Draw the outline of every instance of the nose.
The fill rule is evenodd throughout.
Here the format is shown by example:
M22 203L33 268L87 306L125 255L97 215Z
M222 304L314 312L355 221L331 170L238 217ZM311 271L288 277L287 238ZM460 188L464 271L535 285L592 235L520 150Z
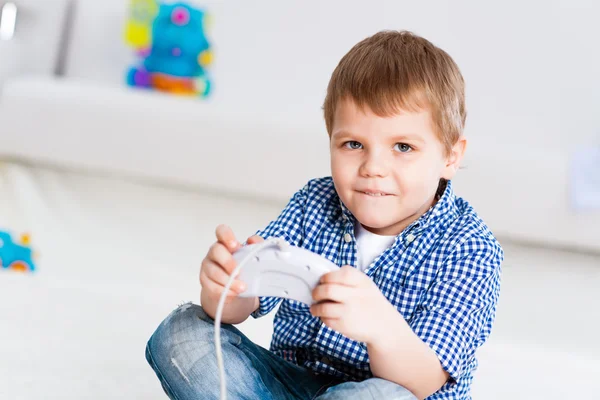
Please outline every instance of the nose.
M365 157L361 165L359 173L365 177L382 177L386 176L389 164L384 154L380 151L369 151L365 153Z

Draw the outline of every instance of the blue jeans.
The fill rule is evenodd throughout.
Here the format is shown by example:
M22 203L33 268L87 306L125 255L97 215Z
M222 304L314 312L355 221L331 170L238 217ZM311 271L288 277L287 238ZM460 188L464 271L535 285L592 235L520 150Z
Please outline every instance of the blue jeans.
M332 400L367 399L411 400L416 399L409 391L398 385L386 380L375 378L368 379L361 382L345 382L327 375L318 375L307 369L294 364L255 344L232 325L224 324L221 331L221 339L227 386L228 399L256 399L265 400L304 399ZM219 373L215 354L214 335L214 322L200 306L189 303L177 308L161 323L148 342L146 349L146 358L158 377L166 394L172 399L177 400L219 399L220 385Z

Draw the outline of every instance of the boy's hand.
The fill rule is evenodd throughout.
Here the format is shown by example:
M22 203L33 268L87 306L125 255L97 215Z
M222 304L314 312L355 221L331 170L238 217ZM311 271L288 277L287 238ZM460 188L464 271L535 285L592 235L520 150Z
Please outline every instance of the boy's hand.
M207 255L201 264L200 279L202 289L208 299L212 302L217 302L220 297L229 278L236 266L232 254L241 247L230 227L223 225L219 225L216 230L217 241L210 248ZM241 293L246 289L244 283L236 279L230 288L225 304L229 304ZM252 236L247 240L248 244L255 244L264 240L258 236Z
M313 291L313 299L320 303L311 305L311 314L321 318L324 324L351 339L369 344L374 343L384 330L383 324L391 317L398 317L398 312L369 277L361 271L349 266L344 266L339 270L323 275L318 286Z

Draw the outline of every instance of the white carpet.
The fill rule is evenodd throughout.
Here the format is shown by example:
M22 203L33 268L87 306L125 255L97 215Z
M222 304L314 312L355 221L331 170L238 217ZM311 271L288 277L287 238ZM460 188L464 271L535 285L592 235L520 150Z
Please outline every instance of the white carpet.
M144 358L145 343L155 327L179 302L199 299L198 270L218 223L229 223L243 240L278 214L281 206L190 192L30 167L0 164L0 228L31 232L33 245L38 254L38 272L29 276L6 271L0 274L0 399L164 399L161 388ZM600 298L600 258L504 245L507 255L504 271L502 295L496 327L491 340L480 352L481 367L475 378L474 399L553 399L600 398L595 385L600 375L600 347L598 341ZM240 326L250 338L267 348L271 331L272 316L256 321L250 320Z

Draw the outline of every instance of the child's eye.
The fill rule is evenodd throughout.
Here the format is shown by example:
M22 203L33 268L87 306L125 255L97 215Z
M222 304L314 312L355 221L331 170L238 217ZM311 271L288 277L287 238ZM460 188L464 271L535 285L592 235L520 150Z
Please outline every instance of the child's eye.
M355 141L349 141L344 143L344 147L351 149L360 149L362 146L363 145L359 142Z
M403 153L407 153L413 150L411 146L403 143L397 143L395 146L399 152Z

